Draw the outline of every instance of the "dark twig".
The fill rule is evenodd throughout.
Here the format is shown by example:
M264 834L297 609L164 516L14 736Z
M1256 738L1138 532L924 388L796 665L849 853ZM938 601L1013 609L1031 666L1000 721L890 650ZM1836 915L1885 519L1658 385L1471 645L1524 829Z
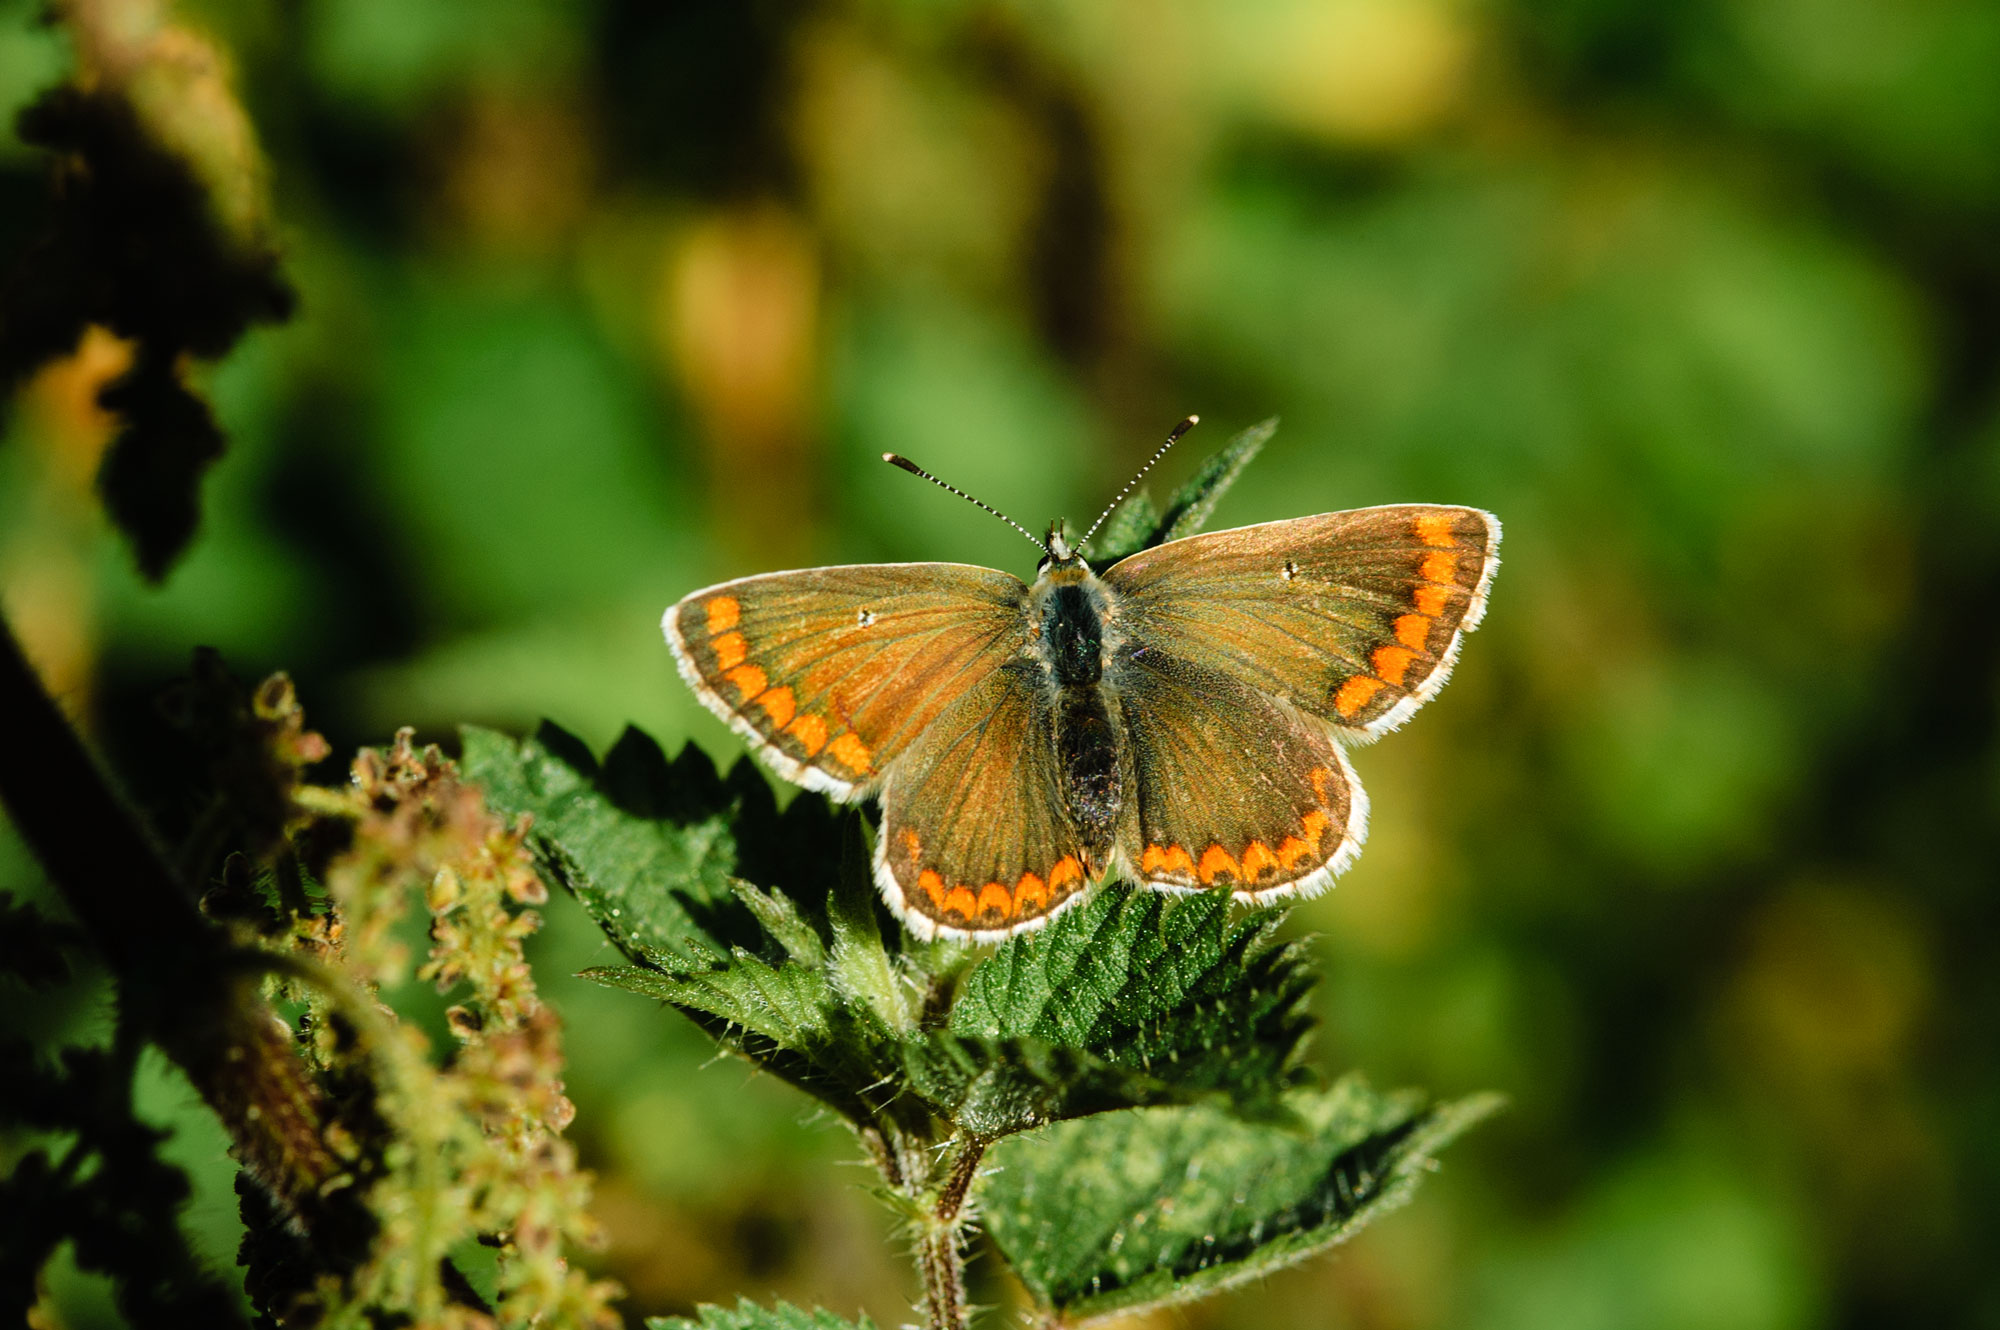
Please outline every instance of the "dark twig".
M373 1224L351 1189L328 1191L347 1166L326 1144L329 1107L294 1050L290 1033L258 995L255 968L244 966L225 932L206 921L161 854L46 692L8 627L0 621L0 732L9 736L0 768L0 802L116 978L129 1016L143 1022L143 1033L179 1064L230 1131L240 1158L323 1253L359 1255Z

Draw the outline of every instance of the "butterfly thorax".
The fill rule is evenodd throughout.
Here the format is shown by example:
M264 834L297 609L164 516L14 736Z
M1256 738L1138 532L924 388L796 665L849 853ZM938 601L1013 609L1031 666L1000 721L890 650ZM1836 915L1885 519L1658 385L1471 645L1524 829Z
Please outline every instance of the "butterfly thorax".
M1114 608L1111 590L1093 574L1084 560L1064 546L1053 546L1027 599L1031 653L1042 677L1039 691L1051 709L1059 801L1079 835L1094 869L1105 864L1124 801L1123 765L1111 698L1102 684L1108 647L1115 647Z

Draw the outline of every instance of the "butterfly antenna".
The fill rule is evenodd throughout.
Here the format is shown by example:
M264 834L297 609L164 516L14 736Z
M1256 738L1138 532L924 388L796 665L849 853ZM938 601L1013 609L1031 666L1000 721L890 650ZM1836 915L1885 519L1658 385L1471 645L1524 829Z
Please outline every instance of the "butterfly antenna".
M1050 552L1046 545L1020 524L991 506L926 471L901 455L893 453L883 453L883 461L925 479L997 517L1021 533L1046 554Z
M1121 504L1147 472L1188 432L1199 422L1199 416L1191 414L1182 420L1171 432L1163 444L1120 491L1092 525L1079 544L1087 546L1090 538L1112 512Z

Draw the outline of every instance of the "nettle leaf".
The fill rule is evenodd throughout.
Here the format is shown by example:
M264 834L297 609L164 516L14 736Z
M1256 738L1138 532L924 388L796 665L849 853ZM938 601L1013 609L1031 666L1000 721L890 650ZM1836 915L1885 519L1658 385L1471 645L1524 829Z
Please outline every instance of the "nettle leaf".
M1035 1039L990 1039L935 1032L909 1042L904 1049L903 1072L912 1093L960 1131L987 1141L1061 1121L1138 1106L1189 1102L1190 1096L1183 1087L1125 1068L1081 1050Z
M838 869L841 842L836 818L823 800L799 798L781 816L768 785L746 758L721 778L704 752L690 744L670 763L651 738L629 727L599 765L582 741L546 722L532 739L520 740L476 727L463 728L463 770L485 788L490 805L509 814L532 813L534 842L552 874L567 885L621 949L636 961L650 954L711 958L739 945L761 950L772 938L737 889L742 878L782 890L796 903L823 900Z
M1148 1072L1143 1057L1116 1058L1065 1038L1060 1024L1027 1017L968 1030L930 1028L920 1010L928 986L946 993L965 951L936 944L892 951L872 876L860 819L840 821L818 796L801 794L781 817L760 780L742 764L724 781L692 747L670 764L651 740L630 729L599 766L580 742L551 725L521 742L484 730L465 731L464 766L496 808L533 814L537 849L634 963L586 971L592 980L674 1005L718 1040L859 1123L924 1112L986 1140L1077 1116L1148 1104L1188 1102L1209 1087ZM1129 1026L1102 1020L1091 1025L1106 1048L1126 1038Z
M1226 891L1179 897L1112 884L1034 933L1011 939L970 975L949 1018L955 1035L991 1039L1032 1039L1079 1051L1173 1087L1183 1099L1222 1093L1253 1114L1282 1115L1281 1092L1299 1080L1302 1045L1313 1024L1303 1007L1314 978L1303 943L1278 944L1276 912L1257 912L1232 925Z
M1161 512L1142 489L1116 511L1091 549L1091 563L1101 567L1152 546L1198 533L1206 525L1220 499L1275 432L1278 422L1274 417L1243 430L1199 467L1194 475L1175 491Z
M841 1319L823 1310L806 1311L782 1302L771 1308L764 1308L744 1300L733 1310L710 1305L701 1306L694 1317L653 1317L645 1321L649 1330L874 1330L874 1324L865 1314L853 1321Z
M1196 534L1206 525L1221 498L1273 435L1279 421L1274 417L1244 429L1201 465L1195 474L1174 493L1162 514L1160 535L1150 543L1156 544Z
M1440 1149L1499 1106L1496 1097L1480 1096L1429 1108L1414 1094L1379 1095L1351 1076L1330 1089L1294 1091L1285 1100L1303 1129L1245 1121L1210 1107L1160 1108L1106 1115L1060 1125L998 1145L979 1191L984 1224L1039 1306L1070 1324L1109 1314L1188 1301L1303 1259L1346 1239L1367 1222L1406 1201Z
M1089 553L1091 562L1098 567L1103 567L1158 542L1156 536L1163 528L1158 509L1145 489L1141 489L1117 508L1092 543Z
M638 965L587 970L583 977L672 1004L701 1024L717 1041L757 1062L857 1122L869 1122L889 1109L902 1091L906 1041L917 1034L913 995L895 972L874 922L864 847L856 824L840 862L842 880L815 919L784 895L739 883L739 897L756 902L753 915L774 922L766 954L741 946L688 956L656 950L641 951Z

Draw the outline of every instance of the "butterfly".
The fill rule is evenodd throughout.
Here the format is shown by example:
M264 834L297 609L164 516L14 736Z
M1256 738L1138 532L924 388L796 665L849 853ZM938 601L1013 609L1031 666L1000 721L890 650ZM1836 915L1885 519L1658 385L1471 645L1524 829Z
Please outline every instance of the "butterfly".
M880 800L873 875L889 907L916 936L990 941L1039 927L1111 875L1172 893L1225 888L1258 904L1322 891L1356 859L1366 834L1368 801L1344 748L1396 728L1439 691L1483 611L1498 562L1499 521L1469 507L1409 503L1309 516L1169 540L1096 570L1055 522L1044 539L900 457L885 458L995 513L1044 548L1035 579L953 562L837 566L744 577L693 592L666 611L662 627L686 684L780 776L839 801ZM1153 460L1196 422L1189 416Z

